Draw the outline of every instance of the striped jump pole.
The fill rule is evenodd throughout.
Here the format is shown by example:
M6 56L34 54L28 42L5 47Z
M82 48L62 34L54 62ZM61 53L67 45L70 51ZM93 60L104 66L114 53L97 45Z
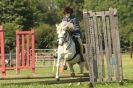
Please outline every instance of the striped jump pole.
M35 50L34 52L35 48L35 41L34 30L28 31L23 31L17 30L16 33L16 73L18 74L20 73L20 69L32 69L32 73L35 73Z

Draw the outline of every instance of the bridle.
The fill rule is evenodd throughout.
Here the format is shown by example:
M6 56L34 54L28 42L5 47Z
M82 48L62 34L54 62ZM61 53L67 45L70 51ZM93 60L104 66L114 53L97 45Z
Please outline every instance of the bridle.
M66 49L67 51L70 47L72 43L71 33L69 31L65 31L66 33L65 32L64 37L59 37L58 36L58 41L60 38L64 39L63 40L62 44L60 44L58 43L59 46L63 46L65 42L66 43L69 42L70 40L70 42L67 47Z

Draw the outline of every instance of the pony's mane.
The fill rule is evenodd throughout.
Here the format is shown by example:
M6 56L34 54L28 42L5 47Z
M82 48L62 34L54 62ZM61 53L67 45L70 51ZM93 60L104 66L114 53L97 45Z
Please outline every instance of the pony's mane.
M74 29L74 27L72 23L66 21L62 21L59 25L61 27L65 27L69 29Z

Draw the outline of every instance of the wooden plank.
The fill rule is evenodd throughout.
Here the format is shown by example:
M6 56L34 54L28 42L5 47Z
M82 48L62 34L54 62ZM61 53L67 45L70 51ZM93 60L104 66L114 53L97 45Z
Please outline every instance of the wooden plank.
M21 36L17 35L17 33L20 31L16 30L16 75L17 74L21 73L20 72L20 68L19 70L20 64L20 52L21 54L20 49L21 49L20 46L20 37Z
M117 48L116 43L116 38L115 25L114 18L113 11L114 10L110 9L110 17L111 31L112 40L113 44L112 43L113 47L113 52L115 56L116 61L115 72L116 76L116 80L119 81L119 74L120 76L119 72L118 63L117 54L117 50L116 52Z
M102 17L102 21L103 25L102 23L103 27L102 25L103 29L104 40L105 50L105 55L107 63L107 67L108 75L108 81L111 81L111 73L109 69L110 69L110 64L109 66L110 62L109 59L110 61L109 56L109 50L107 42L107 35L106 26L105 19L105 15L103 13Z
M51 78L55 78L54 74L50 73L48 74L40 74L26 75L6 75L5 78L1 78L0 76L0 80L11 80L24 79L42 79L40 78L44 79ZM88 78L89 81L89 76L86 75L85 77L83 74L80 74L76 73L75 76L75 78L81 77L85 78L83 77ZM71 76L67 74L64 74L59 77L61 78L71 78ZM89 73L84 73L87 74Z
M88 17L88 28L86 32L87 42L88 45L87 46L88 53L89 57L88 55L89 59L89 63L90 77L90 83L94 84L94 72L93 68L94 70L93 65L93 60L92 51L91 47L92 49L91 45L92 47L91 40L90 36L91 38L90 31L92 28L92 24L91 26L92 20L92 19Z
M98 12L95 12L95 16L100 17L104 14L106 16L110 16L110 11L102 11ZM113 10L113 15L117 15L117 9L113 9L114 11ZM93 12L92 11L88 11L90 17L93 17ZM113 8L108 8L111 9Z
M120 38L119 40L120 36L119 38L118 24L118 17L116 16L114 16L115 26L116 37L116 41L117 45L116 43L117 49L117 57L118 61L119 75L119 81L120 83L123 79L123 72L122 63L122 59L120 47Z
M30 47L30 43L29 39L30 41L30 36L28 35L26 35L26 58L27 56L26 62L26 66L30 66L30 62L28 61L30 61L30 57L28 56L30 56L30 52L29 47L30 49L29 45Z
M85 54L86 58L85 57L86 60L88 65L88 69L90 64L89 62L90 58L89 60L89 52L87 52L89 49L89 42L90 44L89 40L90 41L88 37L89 33L89 24L87 12L85 9L83 13L84 25L85 32L86 42L86 54L85 52L86 56Z
M0 69L2 74L3 79L6 74L5 61L5 44L4 33L3 26L0 26L0 31L1 29L0 34L0 48L1 60L1 64L0 68L2 69Z
M90 36L89 31L90 33L89 28L89 21L88 17L89 19L87 11L85 9L83 12L84 25L85 29L86 45L86 49L87 47L86 52L87 50L86 55L86 60L88 64L89 71L90 79L90 83L94 84L94 80L93 67L91 67L91 60L90 51L91 53L90 46Z
M96 78L97 74L97 65L96 56L95 52L96 54L95 45L95 41L94 37L95 37L94 33L94 29L93 26L94 28L93 18L89 18L89 20L90 26L89 24L90 28L89 26L90 30L89 28L90 32L90 57L91 55L90 60L91 58L90 65L91 63L90 67L91 66L93 71L92 72L93 75L91 75L95 77L93 77L95 82L97 79L96 80L97 76Z
M111 34L110 25L110 21L109 17L105 17L106 21L107 34L107 38L108 42L107 40L109 52L108 53L109 57L108 55L108 61L109 69L107 70L110 70L111 74L111 79L112 81L113 72L114 68L113 70L113 65L110 63L113 62L112 59L112 53L111 40Z
M99 49L100 53L99 62L100 66L99 67L99 81L103 81L105 76L105 72L104 61L103 49L103 45L102 40L103 42L102 33L102 26L101 17L98 17L97 20L98 31L99 45Z
M56 81L56 80L52 78L50 79L46 79L42 81L43 80L35 81L22 82L18 82L14 83L15 82L6 83L0 84L4 86L7 85L29 85L37 83L45 85L43 84L45 84L49 85L47 84L58 84L71 83L80 82L84 82L89 81L89 78L87 77L77 77L79 78L76 77L74 78L61 78L60 81Z
M97 18L95 14L94 12L93 16L94 14L93 19L94 23L93 21L94 25L93 23L94 29L94 34L95 48L95 54L96 52L95 56L95 60L96 66L95 64L96 69L95 67L96 71L95 70L96 74L95 72L96 76L96 79L98 79L98 71L99 63L98 63L100 58L99 47L98 34L97 20Z
M25 66L25 35L22 35L22 42L21 46L22 44L21 51L22 49L21 54L21 58L22 56L21 61L22 65L20 66Z
M32 62L31 60L32 65L31 63L32 73L35 73L35 39L34 30L30 31L32 32L31 37L31 49L32 49L31 53L32 57L31 55Z

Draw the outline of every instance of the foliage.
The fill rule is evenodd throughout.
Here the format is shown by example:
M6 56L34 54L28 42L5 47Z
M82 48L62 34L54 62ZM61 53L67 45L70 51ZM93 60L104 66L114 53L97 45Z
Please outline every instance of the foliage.
M14 49L15 47L15 43L14 45L15 39L15 30L19 28L20 29L24 30L28 30L31 28L36 28L36 48L51 48L56 46L56 43L54 27L55 23L57 23L61 21L63 14L63 9L68 1L64 0L0 0L0 6L1 4L0 11L0 23L4 25L6 37L6 48L7 52ZM78 12L77 15L80 13L82 13L82 10L83 4L80 4L85 0L69 0L70 2L70 3L66 5L72 5L75 9L76 11L74 12ZM49 47L45 47L48 45L49 43ZM77 9L81 8L80 9L80 10ZM80 18L82 17L80 16L79 16ZM41 38L41 43L40 41Z
M12 22L16 24L17 25L21 25L23 29L27 29L33 27L35 25L36 19L35 20L36 16L36 12L33 10L35 10L34 7L35 9L34 4L36 3L32 2L31 4L31 0L1 0L0 3L1 7L0 5L0 12L1 10L0 15L1 19L0 17L0 23L4 23L2 24L8 23L12 23Z
M38 2L38 4L36 6L38 13L39 22L42 23L46 23L52 25L53 25L57 22L58 18L59 17L55 14L57 13L55 8L56 8L54 4L54 2L50 2L54 0L37 0Z
M6 44L5 48L6 52L8 52L9 54L10 50L14 50L15 44L15 37L16 39L15 35L16 29L20 29L22 27L19 25L14 24L16 23L5 23L4 25L4 29L6 29L5 32L5 44Z
M55 24L61 22L63 15L63 8L66 6L72 6L70 7L74 8L74 13L81 23L81 28L83 32L82 12L83 8L85 8L89 10L98 11L108 10L110 7L115 8L117 8L118 12L119 21L120 25L120 29L121 45L125 48L132 44L133 46L133 25L132 27L133 21L133 17L132 19L133 13L132 5L133 1L131 0L0 0L0 24L3 24L5 28L6 32L6 47L7 51L11 50L14 48L15 48L13 43L10 43L16 41L13 38L15 34L15 30L18 28L22 29L23 30L29 30L32 28L36 28L38 33L36 36L37 39L35 40L37 41L36 48L47 48L43 46L47 44L48 44L48 42L52 42L51 43L49 46L49 48L51 48L56 45L56 41L55 37L52 37L53 35L55 36L55 31L54 33L52 29L54 29ZM40 43L38 39L39 39L41 35L45 37L41 37L42 41L45 41ZM48 36L47 35L48 32L51 32ZM43 30L42 28L47 28ZM12 29L14 31L11 33ZM8 37L13 37L9 39ZM47 42L46 44L46 40L47 40ZM47 39L44 38L49 38ZM43 33L44 31L44 35Z
M81 20L82 20L82 12L84 1L85 0L55 0L56 6L57 4L57 10L59 11L58 14L60 15L58 15L60 19L61 19L63 15L63 11L64 7L69 6L71 6L74 10L75 17L76 15L78 19Z
M37 29L36 27L35 34L36 48L42 48L40 49L51 48L56 47L56 38L57 40L56 35L56 31L55 27L49 27L51 26L47 24L44 24L40 25Z

